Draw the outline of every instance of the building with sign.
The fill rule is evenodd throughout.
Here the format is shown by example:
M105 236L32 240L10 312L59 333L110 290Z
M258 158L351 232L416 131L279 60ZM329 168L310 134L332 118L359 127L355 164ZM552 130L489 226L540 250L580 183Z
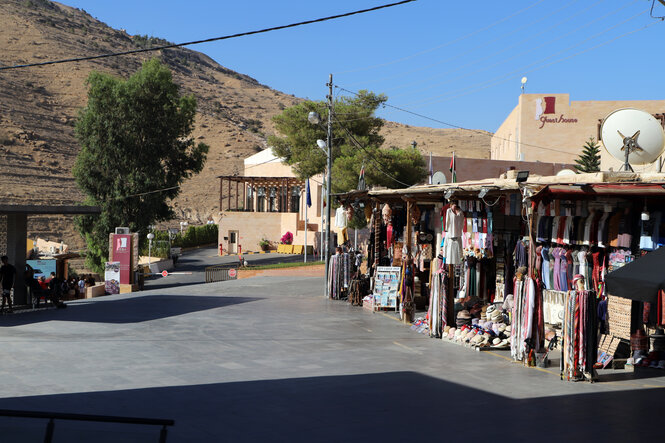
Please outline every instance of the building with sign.
M561 94L524 94L520 95L516 106L494 134L491 141L491 159L533 161L564 163L573 163L580 154L585 143L591 138L600 139L600 124L605 117L613 111L622 108L636 108L651 113L665 125L665 100L593 101L570 101L569 93ZM618 170L622 163L614 158L601 146L601 169L606 170L613 169ZM658 166L657 162L651 166L639 169L655 170Z

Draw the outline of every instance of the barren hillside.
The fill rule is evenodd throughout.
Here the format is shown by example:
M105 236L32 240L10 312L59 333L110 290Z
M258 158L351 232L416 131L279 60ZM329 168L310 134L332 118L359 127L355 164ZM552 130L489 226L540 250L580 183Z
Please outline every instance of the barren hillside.
M169 49L158 53L135 55L64 64L0 71L0 199L5 203L73 203L83 201L70 172L79 149L73 130L78 109L84 106L86 99L85 80L92 69L127 78L138 69L144 60L156 55L168 64L183 92L196 96L198 107L194 136L211 147L205 169L184 184L181 196L173 202L178 216L195 222L204 220L218 210L218 183L215 176L242 171L242 159L266 147L266 137L274 132L270 118L286 107L296 104L300 99L272 89L247 76L225 68L205 55L188 49ZM131 36L123 31L113 29L80 10L46 0L3 0L0 4L0 65L4 66L101 54L157 45L165 42L151 37ZM385 128L386 146L406 147L415 139L421 151L445 154L455 150L461 155L487 158L490 138L475 132L409 127L388 121ZM81 247L83 242L71 228L71 220L56 218L30 218L30 236L41 235Z

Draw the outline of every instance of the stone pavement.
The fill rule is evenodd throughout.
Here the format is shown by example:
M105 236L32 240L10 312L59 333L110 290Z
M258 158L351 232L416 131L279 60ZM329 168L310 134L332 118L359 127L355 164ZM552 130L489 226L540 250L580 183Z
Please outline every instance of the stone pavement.
M267 441L408 441L430 436L440 441L483 440L502 441L632 441L637 436L662 438L659 423L664 395L665 377L623 380L621 376L597 384L561 382L555 372L528 369L507 360L507 353L481 353L417 334L387 314L372 312L321 297L322 278L257 277L220 283L182 286L72 302L67 309L0 317L0 365L2 388L0 408L163 418L174 418L177 424L169 430L168 442ZM157 427L56 421L54 441L157 441ZM0 442L42 441L46 422L41 420L0 418Z

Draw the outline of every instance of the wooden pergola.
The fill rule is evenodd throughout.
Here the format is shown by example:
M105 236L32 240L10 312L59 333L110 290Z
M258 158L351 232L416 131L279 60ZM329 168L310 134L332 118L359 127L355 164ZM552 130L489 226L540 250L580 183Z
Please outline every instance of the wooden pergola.
M253 195L257 195L257 189L262 188L268 190L275 189L277 201L277 207L275 212L294 212L294 208L291 208L291 202L289 190L297 186L302 189L305 184L303 180L293 177L257 177L235 176L217 176L220 180L220 211L239 211L256 212L257 210L255 202L250 209L246 207L247 199L247 190L252 189ZM295 212L299 209L295 207ZM231 185L235 182L235 186Z

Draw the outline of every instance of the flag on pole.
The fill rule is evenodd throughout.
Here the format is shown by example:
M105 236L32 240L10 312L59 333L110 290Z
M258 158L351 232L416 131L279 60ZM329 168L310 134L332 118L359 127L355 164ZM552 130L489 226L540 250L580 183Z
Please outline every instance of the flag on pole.
M429 160L429 171L428 184L430 184L430 186L433 182L433 173L432 158L432 154L430 151Z
M312 206L310 188L310 184L309 179L308 177L306 184L306 203L307 207L311 207Z
M362 191L366 190L365 174L364 167L364 162L361 167L357 189Z
M453 150L450 166L451 178L451 182L453 183L457 182L456 172L455 157L455 153Z

